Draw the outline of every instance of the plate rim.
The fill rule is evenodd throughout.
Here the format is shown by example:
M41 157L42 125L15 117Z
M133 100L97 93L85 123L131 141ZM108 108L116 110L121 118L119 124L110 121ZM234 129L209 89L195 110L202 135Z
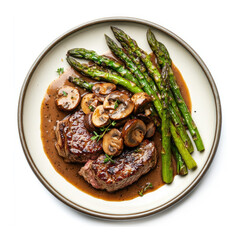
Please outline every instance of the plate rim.
M28 72L23 83L19 96L17 120L18 122L18 128L20 140L25 156L33 172L44 186L58 199L70 207L80 212L93 216L107 219L120 220L134 219L151 215L155 213L160 212L174 205L188 195L198 184L209 168L213 160L217 150L220 138L222 125L222 115L220 97L214 80L210 72L205 64L198 54L182 39L174 33L160 25L140 18L124 17L108 17L97 19L83 23L65 32L49 44L40 54L34 62ZM171 37L175 40L182 46L194 57L205 74L211 87L215 102L216 108L216 129L213 143L207 159L202 169L193 182L179 194L164 204L155 208L137 213L125 214L112 214L100 212L80 206L61 194L45 179L36 166L27 146L24 134L23 125L23 111L25 94L33 74L44 57L52 48L67 37L87 27L103 23L108 23L111 22L127 22L140 24L157 29L162 32Z

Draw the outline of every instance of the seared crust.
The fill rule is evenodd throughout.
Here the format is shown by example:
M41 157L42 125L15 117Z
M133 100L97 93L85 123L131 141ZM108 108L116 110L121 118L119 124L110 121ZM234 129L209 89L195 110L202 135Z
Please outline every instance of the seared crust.
M91 136L95 136L87 130L84 125L84 113L80 110L69 116L57 123L56 130L56 136L57 140L55 145L59 155L63 157L66 162L85 162L90 159L96 159L102 152L102 141L97 142L96 140L91 140Z
M120 156L114 159L114 163L110 161L104 164L105 155L100 155L95 161L89 160L87 163L78 173L83 176L94 188L101 189L105 189L110 192L123 188L129 185L138 180L141 176L145 174L155 167L157 160L157 153L155 145L153 141L145 140L140 144L140 146L134 149L128 149L123 152Z

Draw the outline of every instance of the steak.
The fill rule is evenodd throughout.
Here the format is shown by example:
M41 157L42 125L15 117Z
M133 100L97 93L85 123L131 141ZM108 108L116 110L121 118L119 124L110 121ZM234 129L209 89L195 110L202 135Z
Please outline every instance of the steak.
M141 176L145 174L155 167L157 160L157 153L155 145L153 141L145 140L136 148L132 149L126 149L122 154L117 157L113 161L103 162L106 157L103 153L95 160L90 160L80 169L79 174L89 183L96 189L104 189L111 192L121 189L129 185L138 180Z
M87 130L84 125L84 111L80 110L68 116L61 121L58 122L55 131L57 140L55 145L58 152L60 156L64 157L65 162L79 162L83 163L90 159L96 159L102 152L102 141L97 142L96 140L91 140L91 136L95 136Z

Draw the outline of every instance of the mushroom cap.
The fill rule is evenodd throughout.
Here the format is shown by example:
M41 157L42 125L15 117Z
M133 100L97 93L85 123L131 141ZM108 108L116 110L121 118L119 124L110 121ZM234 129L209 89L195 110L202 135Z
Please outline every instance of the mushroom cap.
M94 126L98 127L102 127L108 125L108 124L110 121L108 113L106 113L104 108L103 105L101 105L97 107L94 111L92 117L92 122Z
M155 124L152 122L151 122L147 124L146 127L146 131L145 138L150 138L154 136L156 128Z
M64 86L60 88L57 93L56 104L59 109L67 111L71 111L75 109L79 104L81 100L81 96L77 88L69 86Z
M135 107L134 105L134 112L135 114L140 112L144 111L144 110L148 105L151 101L152 103L152 99L147 93L143 92L138 92L140 93L135 93L131 98L131 99L134 103Z
M129 99L128 95L120 91L115 91L111 93L105 98L103 105L105 109L109 109L110 110L110 114L109 115L111 120L119 120L125 118L131 114L134 108L134 104L130 98Z
M84 96L82 99L81 103L81 107L83 111L85 114L89 114L89 113L93 112L100 103L99 99L98 98L95 94L91 93L89 93L85 95Z
M121 154L122 151L124 146L123 143L123 139L121 133L118 129L114 128L109 131L109 132L104 135L103 140L103 148L104 152L110 156L116 156L120 154Z
M116 85L112 83L97 83L93 86L92 90L96 95L100 94L101 95L105 95L109 94L114 91L116 90Z
M143 140L146 133L146 126L142 120L138 119L131 119L125 124L122 130L122 135L124 140L124 144L129 147L135 147L139 145Z

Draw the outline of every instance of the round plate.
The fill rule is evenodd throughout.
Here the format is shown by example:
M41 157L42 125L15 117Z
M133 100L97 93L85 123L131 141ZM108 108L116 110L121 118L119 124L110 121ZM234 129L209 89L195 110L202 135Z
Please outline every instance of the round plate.
M40 55L34 63L25 79L20 96L18 112L18 123L21 142L27 159L33 171L46 188L59 199L73 208L85 213L96 216L113 219L125 219L141 217L161 211L171 206L176 203L190 192L194 188L204 175L211 163L215 154L219 141L221 129L221 109L219 95L213 79L207 67L193 49L177 36L168 30L156 24L144 20L129 18L107 18L86 23L75 28L62 35L47 47ZM40 109L43 98L48 86L56 77L56 69L63 66L66 70L69 67L65 60L67 50L76 47L81 47L94 50L100 54L106 53L109 50L105 42L104 34L114 37L110 28L111 25L116 26L122 29L137 41L140 46L147 51L151 52L146 39L146 32L149 27L152 29L158 39L166 45L175 64L182 74L186 82L190 92L192 103L192 114L201 134L206 150L201 154L195 149L193 156L198 165L197 169L189 172L188 176L182 177L176 176L173 183L162 187L141 197L138 197L132 200L119 202L111 202L95 198L81 191L72 185L56 172L44 152L42 145L40 134Z

